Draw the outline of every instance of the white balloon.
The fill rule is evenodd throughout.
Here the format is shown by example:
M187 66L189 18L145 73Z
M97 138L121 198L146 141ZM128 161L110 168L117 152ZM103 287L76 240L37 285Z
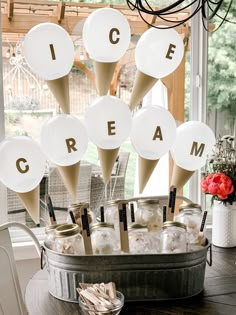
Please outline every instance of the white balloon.
M216 140L213 131L205 124L201 122L197 121L190 121L185 123L184 123L177 128L177 134L176 141L173 146L171 152L173 159L177 165L184 169L191 171L194 171L204 166L206 162L207 156L208 154L212 153L213 148Z
M5 186L16 192L21 193L28 192L32 190L39 185L40 182L44 175L46 164L46 159L39 145L29 137L21 136L17 136L19 137L14 137L3 140L0 144L0 154L1 158L0 169L0 179Z
M60 26L53 23L41 23L32 28L26 35L24 41L24 56L32 71L36 74L43 79L48 80L52 80L60 78L68 74L73 66L74 58L74 47L73 42L69 34Z
M67 166L72 165L80 161L85 152L87 148L88 143L88 139L87 132L85 127L80 120L73 116L64 114L60 114L46 121L41 130L41 145L43 150L49 159L54 163L61 166Z
M143 33L138 42L135 49L135 60L138 70L152 77L157 78L161 78L166 76L173 72L178 66L181 62L183 57L184 52L184 48L183 41L179 34L173 29L161 29L151 28Z
M103 96L96 99L87 111L85 115L85 122L89 137L94 144L103 149L113 149L117 148L126 140L130 133L132 120L131 113L127 104L126 104L118 98L113 96Z
M131 141L137 153L142 157L147 159L154 160L158 159L168 152L175 140L176 136L176 124L174 119L170 112L164 108L159 106L147 106L137 112L133 119L131 134Z
M96 10L92 12L86 20L83 29L83 39L85 47L90 56L90 58L96 61L101 62L115 62L119 60L124 54L128 48L130 43L130 29L129 24L127 20L123 14L119 11L111 8L102 8Z

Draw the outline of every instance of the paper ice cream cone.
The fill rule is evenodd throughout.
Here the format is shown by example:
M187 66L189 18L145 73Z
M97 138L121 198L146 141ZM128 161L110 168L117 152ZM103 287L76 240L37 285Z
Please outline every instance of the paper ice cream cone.
M137 70L133 87L130 100L130 104L129 105L131 110L133 110L139 103L151 88L154 86L158 79L150 76L141 72L142 71Z
M159 160L160 159L155 160L151 160L143 158L140 155L139 157L138 164L139 182L139 193L142 193L149 179L157 164Z
M119 148L113 149L105 149L97 148L101 166L103 178L103 181L105 185L109 182L112 171L113 166L116 160L119 150Z
M106 62L108 63L102 62L97 62L95 61L94 63L96 80L98 92L100 96L107 95L108 92L110 87L110 83L111 83L114 72L117 62Z
M176 186L177 191L178 191L183 188L183 187L194 173L194 171L190 171L182 168L177 165L174 162L174 165L172 173L171 182L171 187L172 185Z
M57 166L60 174L69 193L72 199L72 203L76 203L78 201L77 198L77 190L79 178L80 165L80 161L76 163L68 166Z
M39 190L39 186L38 186L31 191L23 193L17 193L21 201L34 222L37 224L41 223L40 222L40 205L39 194L40 194Z
M55 97L57 101L63 112L63 113L68 114L70 114L70 106L69 87L69 77L67 74L66 76L53 80L48 80L47 83L51 91Z

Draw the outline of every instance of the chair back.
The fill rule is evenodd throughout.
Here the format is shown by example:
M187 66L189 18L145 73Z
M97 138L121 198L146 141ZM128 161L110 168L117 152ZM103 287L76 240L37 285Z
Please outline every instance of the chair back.
M38 254L40 254L40 245L38 241L31 231L25 226L19 223L15 222L11 222L0 225L0 315L26 315L27 313L25 305L24 305L21 291L17 272L15 263L11 241L9 232L8 227L16 227L21 228L29 234L32 238L36 247Z
M49 167L48 188L48 193L52 200L54 207L61 208L67 208L72 202L71 198L66 188L57 167ZM91 176L92 172L92 164L87 164L81 163L80 165L79 178L77 190L77 194L78 202L86 202L90 203Z
M128 164L130 153L128 152L121 152L119 153L119 157L118 174L116 175L121 176L125 176L126 174Z

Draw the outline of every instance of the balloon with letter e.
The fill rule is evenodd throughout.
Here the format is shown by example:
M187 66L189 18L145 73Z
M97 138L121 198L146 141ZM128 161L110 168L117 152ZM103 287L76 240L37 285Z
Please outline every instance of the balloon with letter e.
M159 79L164 77L168 75L174 71L178 66L181 62L184 54L184 47L183 40L176 30L172 29L163 29L151 28L144 32L140 38L136 46L135 51L135 60L137 69L143 73L155 78Z
M103 96L96 99L86 112L85 117L85 123L88 133L88 135L92 142L100 148L103 149L115 149L119 147L126 140L130 133L132 120L130 111L127 104L126 104L118 98L113 96Z
M0 179L5 186L18 193L23 193L28 192L32 190L38 186L40 182L44 175L46 164L46 159L39 145L34 141L30 138L25 136L18 136L3 140L0 144L0 154L1 158L0 169Z

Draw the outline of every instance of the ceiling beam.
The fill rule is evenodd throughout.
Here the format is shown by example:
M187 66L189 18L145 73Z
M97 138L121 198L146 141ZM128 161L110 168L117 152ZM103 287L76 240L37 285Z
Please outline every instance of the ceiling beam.
M8 14L2 13L2 32L11 33L22 33L26 34L32 27L40 23L49 22L59 24L58 16L54 15L46 16L48 15L24 14L15 14L9 21ZM82 35L74 33L75 28L78 23L83 23L89 14L87 14L76 16L61 16L60 25L71 35ZM131 35L135 34L140 35L148 29L148 25L141 20L129 20L131 31ZM175 29L180 33L185 33L186 27L181 25ZM158 25L164 24L163 21L159 21Z
M57 8L57 19L60 24L62 20L63 20L65 16L65 10L66 6L64 2L62 2L62 1L58 3Z
M14 0L7 0L7 11L8 19L11 20L14 14Z

